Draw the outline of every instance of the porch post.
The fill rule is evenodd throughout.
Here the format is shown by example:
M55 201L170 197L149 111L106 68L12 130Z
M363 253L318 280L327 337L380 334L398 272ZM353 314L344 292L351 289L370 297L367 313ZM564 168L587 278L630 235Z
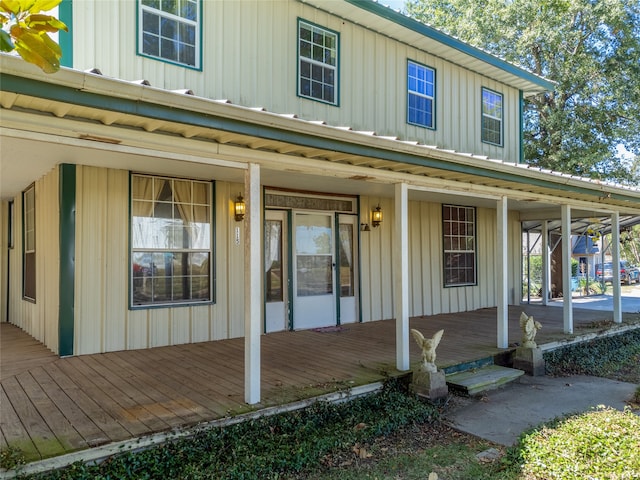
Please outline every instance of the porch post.
M497 348L508 348L508 251L507 253L508 245L507 233L508 225L507 219L508 215L507 197L501 197L497 202L497 229L496 274L496 284L497 290L496 294L497 308Z
M615 323L622 323L621 289L620 262L620 236L619 213L615 212L611 214L611 246L613 282L613 319Z
M260 178L260 166L256 164L250 164L244 175L246 208L245 227L245 242L244 277L245 281L244 302L244 323L245 335L244 349L245 403L254 404L260 402L261 363L260 354L260 346L262 299L263 293L261 287L262 271L261 252L262 246Z
M542 286L541 290L542 298L542 305L548 306L550 277L550 259L549 244L548 221L546 220L542 222L541 237L542 242L541 246L542 252Z
M573 334L573 319L572 302L571 279L571 211L570 205L561 205L561 226L562 248L562 273L563 311L564 333Z
M409 347L409 308L408 239L408 184L400 183L395 185L395 212L394 265L393 272L395 292L394 306L396 322L396 351L397 369L401 371L409 370L410 366Z

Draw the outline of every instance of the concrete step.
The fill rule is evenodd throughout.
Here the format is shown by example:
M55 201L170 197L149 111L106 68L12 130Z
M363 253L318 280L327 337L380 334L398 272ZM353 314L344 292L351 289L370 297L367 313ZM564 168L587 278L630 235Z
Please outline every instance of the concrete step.
M446 376L446 382L450 389L471 396L477 395L485 391L497 388L517 379L525 373L521 370L514 369L495 365L488 365L481 368L454 373Z

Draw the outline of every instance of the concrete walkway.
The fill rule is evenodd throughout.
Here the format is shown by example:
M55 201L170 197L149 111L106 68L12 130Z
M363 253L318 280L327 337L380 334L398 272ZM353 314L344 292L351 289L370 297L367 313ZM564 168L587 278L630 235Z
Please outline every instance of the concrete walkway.
M520 380L501 389L490 391L480 397L468 398L454 397L454 406L446 413L445 420L457 429L505 446L512 446L525 430L560 416L587 411L602 404L622 411L634 394L637 385L623 382L588 376L554 377L540 377L522 376Z

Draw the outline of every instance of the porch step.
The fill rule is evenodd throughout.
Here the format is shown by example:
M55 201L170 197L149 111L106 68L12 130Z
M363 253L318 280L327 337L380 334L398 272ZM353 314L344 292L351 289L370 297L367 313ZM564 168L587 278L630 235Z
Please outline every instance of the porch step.
M481 368L463 371L446 375L446 382L450 389L455 390L463 394L471 396L477 395L485 391L497 388L517 379L525 373L521 370L494 365L488 365Z

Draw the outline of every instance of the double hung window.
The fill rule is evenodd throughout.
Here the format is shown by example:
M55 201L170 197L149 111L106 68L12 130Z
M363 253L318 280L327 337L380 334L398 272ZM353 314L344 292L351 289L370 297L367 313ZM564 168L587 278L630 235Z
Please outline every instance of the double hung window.
M36 236L35 221L36 217L35 196L35 185L32 185L22 193L23 207L23 298L32 302L36 302Z
M317 100L335 105L338 103L338 85L337 81L338 67L338 34L299 19L298 24L298 92L300 96Z
M407 116L408 123L432 129L435 128L434 111L435 85L435 70L411 61L408 62L407 83L408 88L407 105L408 109Z
M138 50L140 54L195 68L200 68L200 28L201 21L200 0L139 0L138 23Z
M483 142L495 145L502 146L503 103L503 99L502 95L483 87L482 92L482 116L481 137Z
M131 302L133 307L142 306L174 304L191 304L212 301L212 186L210 182L141 175L136 174L131 177Z
M443 233L444 255L444 283L445 287L471 285L476 285L476 211L474 207L469 207L449 205L443 205Z

